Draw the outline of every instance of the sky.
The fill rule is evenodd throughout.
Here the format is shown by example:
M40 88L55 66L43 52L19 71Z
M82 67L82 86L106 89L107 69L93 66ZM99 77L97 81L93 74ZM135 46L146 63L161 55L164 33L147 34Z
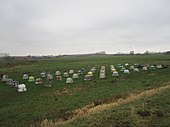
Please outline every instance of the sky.
M170 0L0 0L0 53L10 53L10 55L48 55L71 54L75 54L92 53L100 51L106 51L106 53L116 53L121 52L128 53L132 50L136 53L142 53L146 51L165 51L170 50Z

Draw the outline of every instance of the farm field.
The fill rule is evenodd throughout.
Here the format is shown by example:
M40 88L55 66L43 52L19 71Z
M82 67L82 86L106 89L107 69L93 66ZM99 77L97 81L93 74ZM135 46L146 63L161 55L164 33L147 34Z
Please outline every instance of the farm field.
M170 125L170 91L169 87L150 96L143 97L105 110L97 111L95 113L88 115L79 115L79 109L88 108L93 108L97 106L110 103L115 102L119 99L126 99L129 95L134 94L134 95L148 90L170 85L170 66L168 68L145 71L140 70L139 73L131 71L129 75L123 74L117 66L119 64L123 64L128 63L133 66L136 63L144 65L149 64L151 65L158 64L170 65L170 56L168 55L145 55L123 56L100 55L98 56L76 57L69 57L39 60L32 62L10 62L6 63L2 62L0 64L0 74L6 74L11 78L25 84L27 88L27 92L21 93L17 92L16 88L8 86L2 82L0 84L0 127L17 126L15 127L24 126L49 126L88 127L86 126L94 127L113 126L117 127L128 126L156 126L160 126L164 127ZM36 85L27 81L22 79L22 75L25 73L38 77L42 71L47 71L54 75L53 83L51 88L47 88L42 85ZM65 84L66 78L61 81L57 81L54 76L56 70L60 70L62 72L72 69L76 72L81 68L85 68L86 72L78 79L74 79L74 84ZM97 70L92 81L83 81L83 78L92 67L96 67ZM99 70L103 64L106 68L106 79L99 79ZM119 73L119 77L112 77L110 70L110 65L114 65Z

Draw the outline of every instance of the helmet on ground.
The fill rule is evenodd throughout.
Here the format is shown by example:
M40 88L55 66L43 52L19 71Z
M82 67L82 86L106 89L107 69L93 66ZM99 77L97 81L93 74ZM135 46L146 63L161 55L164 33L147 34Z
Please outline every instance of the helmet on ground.
M58 76L62 75L61 74L61 72L60 71L56 71L55 75Z
M23 78L24 80L28 80L29 77L28 74L23 74Z
M19 84L17 88L18 93L19 92L23 92L27 91L26 86L25 84Z
M30 76L28 80L28 82L34 82L35 81L35 77L34 76Z
M75 73L75 75L74 73L72 78L74 79L78 79L79 78L78 74Z
M74 74L74 70L69 70L69 74Z
M84 80L84 81L88 81L92 80L92 77L89 75L85 75Z
M88 72L89 77L90 76L93 76L93 72L89 71L91 72Z
M64 72L63 77L69 77L69 76L68 72Z
M130 70L134 70L134 66L130 66L129 70L130 68Z
M138 68L134 68L134 72L139 72L139 69Z
M112 76L117 77L119 76L118 72L116 71L112 73Z
M124 72L124 74L130 74L129 70L127 69L125 69Z
M147 71L148 69L148 68L144 66L142 69L143 71Z
M69 78L66 79L66 83L68 84L72 84L73 83L73 79L69 77Z
M35 84L38 84L36 85L41 84L42 84L42 79L41 78L37 78L35 82Z
M8 75L3 75L2 80L4 82L6 82L8 79L9 78Z

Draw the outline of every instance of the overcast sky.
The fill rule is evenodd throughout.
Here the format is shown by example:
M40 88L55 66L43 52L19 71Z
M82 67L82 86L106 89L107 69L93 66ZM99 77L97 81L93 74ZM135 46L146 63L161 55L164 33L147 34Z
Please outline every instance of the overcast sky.
M85 53L89 53L101 51L106 51L106 53L128 52L133 49L136 52L143 52L147 50L152 51L165 51L170 50L170 0L0 0L0 53L10 53L10 55L53 55L64 54Z

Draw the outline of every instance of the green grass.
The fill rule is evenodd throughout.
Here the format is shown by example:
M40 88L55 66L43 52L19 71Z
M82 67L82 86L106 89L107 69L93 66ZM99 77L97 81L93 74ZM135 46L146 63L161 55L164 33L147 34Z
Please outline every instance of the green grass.
M0 124L2 127L11 126L28 126L31 124L35 125L45 119L56 120L61 118L66 119L70 116L72 111L76 109L92 103L99 104L105 103L111 100L125 96L130 93L132 93L150 88L158 87L165 82L169 81L170 77L170 68L164 69L158 69L148 72L143 72L137 73L131 72L130 76L127 76L120 72L120 77L116 78L112 77L110 72L109 67L112 64L116 66L117 64L122 63L123 64L127 62L130 64L138 63L143 64L170 64L170 56L166 55L150 55L146 56L100 56L78 57L59 58L47 60L40 60L36 62L30 63L9 63L12 64L10 67L5 66L5 63L1 63L0 73L9 75L10 78L17 80L26 84L28 91L24 93L17 93L16 89L5 85L4 83L0 83ZM29 83L26 81L22 80L22 74L26 72L31 75L38 77L41 71L48 71L54 74L56 70L60 70L62 72L72 69L76 71L83 67L88 70L94 66L98 69L94 77L94 80L87 82L83 81L84 74L79 78L81 79L74 80L74 84L65 84L65 77L62 82L56 81L54 78L52 88L46 88L41 85L36 85L33 83ZM99 68L103 65L105 65L107 70L107 79L98 79ZM73 126L77 124L74 122Z
M170 94L170 90L169 89L165 91L149 98L147 98L135 101L135 102L112 109L88 116L79 118L72 122L61 127L69 126L67 127L106 127L104 126L111 127L168 127L170 124L170 103L169 98Z

